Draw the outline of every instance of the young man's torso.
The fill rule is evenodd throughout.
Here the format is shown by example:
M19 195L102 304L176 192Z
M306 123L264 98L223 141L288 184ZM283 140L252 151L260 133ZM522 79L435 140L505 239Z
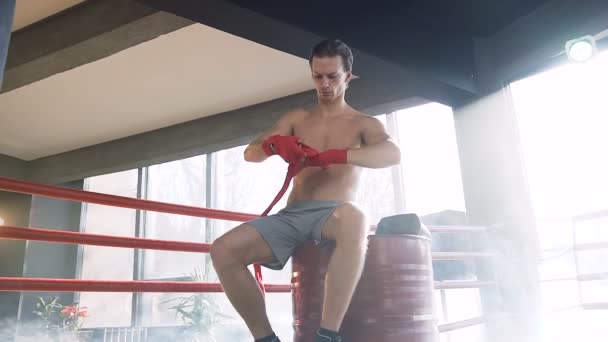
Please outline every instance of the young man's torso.
M301 142L321 152L331 149L358 148L362 143L362 130L366 116L347 106L343 111L329 115L324 115L317 111L308 111L302 110L297 113L293 125L293 135L297 136ZM324 170L318 167L308 167L303 169L294 180L292 192L289 197L289 203L300 201L316 200L353 201L355 197L361 169L353 165L345 164L343 165L331 165L328 169Z

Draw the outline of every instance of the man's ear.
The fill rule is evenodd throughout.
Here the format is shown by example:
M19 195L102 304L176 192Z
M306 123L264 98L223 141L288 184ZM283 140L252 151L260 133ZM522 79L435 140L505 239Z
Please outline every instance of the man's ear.
M352 79L352 71L349 71L346 76L345 81L347 83L349 83Z

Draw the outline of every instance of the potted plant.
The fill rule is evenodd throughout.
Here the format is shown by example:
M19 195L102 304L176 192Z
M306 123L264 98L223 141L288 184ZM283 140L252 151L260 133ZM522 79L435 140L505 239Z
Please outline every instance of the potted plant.
M223 314L220 306L209 293L197 293L187 297L178 297L162 302L163 304L171 302L176 303L168 309L174 310L176 316L180 316L185 325L183 332L187 341L197 342L206 341L216 341L213 331L213 327L226 319L233 319L233 317ZM199 269L195 269L191 277L191 281L203 282L203 277Z
M38 297L35 308L33 312L42 320L46 336L55 341L72 341L76 342L81 341L79 333L85 317L88 316L88 308L79 306L79 302L69 306L65 306L59 303L59 297L54 297Z

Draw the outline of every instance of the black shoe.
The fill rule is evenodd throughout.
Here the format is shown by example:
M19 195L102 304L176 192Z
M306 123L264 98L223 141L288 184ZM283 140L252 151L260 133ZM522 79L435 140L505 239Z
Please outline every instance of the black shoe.
M265 337L261 339L254 341L257 342L281 342L279 338L273 333L272 335Z
M342 342L342 337L335 332L332 332L322 328L317 331L315 335L316 339L315 341L318 342Z

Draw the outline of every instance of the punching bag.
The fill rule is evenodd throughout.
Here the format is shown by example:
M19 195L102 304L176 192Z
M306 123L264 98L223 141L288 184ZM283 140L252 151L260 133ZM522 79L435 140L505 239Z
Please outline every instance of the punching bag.
M430 235L426 227L422 226L416 216L410 215L395 215L380 222L376 234L368 236L368 248L363 272L341 327L340 332L346 341L353 342L373 341L384 342L435 342L439 341L433 291L433 277ZM334 248L332 244L318 249L311 241L298 248L293 257L292 297L294 320L294 342L308 342L314 339L314 334L320 323L324 290L324 280L329 260Z

